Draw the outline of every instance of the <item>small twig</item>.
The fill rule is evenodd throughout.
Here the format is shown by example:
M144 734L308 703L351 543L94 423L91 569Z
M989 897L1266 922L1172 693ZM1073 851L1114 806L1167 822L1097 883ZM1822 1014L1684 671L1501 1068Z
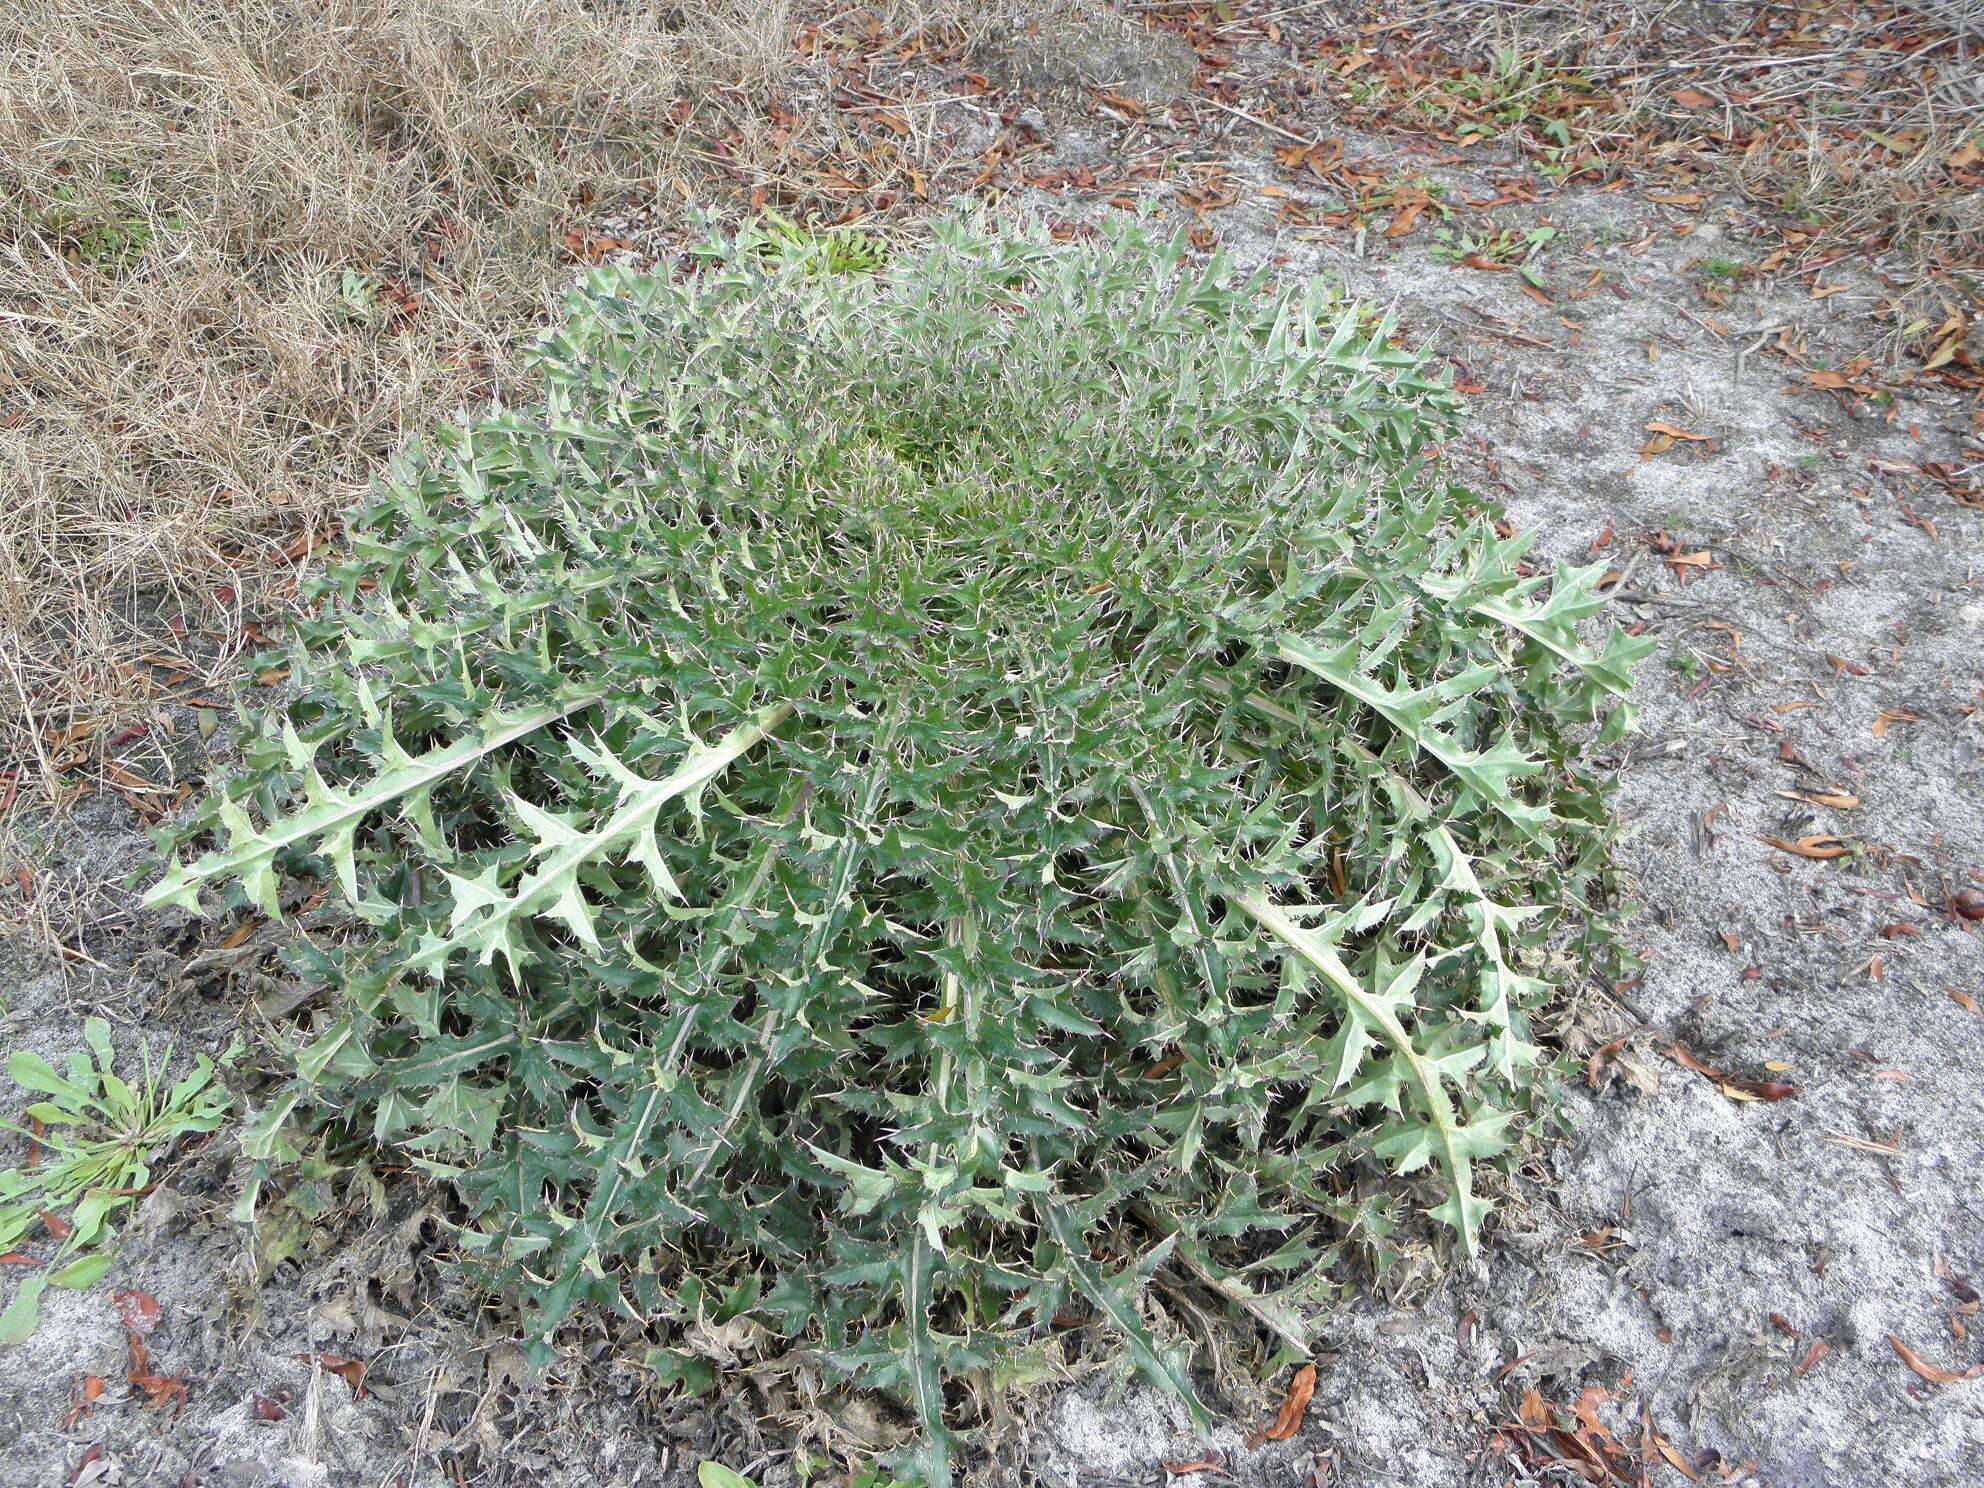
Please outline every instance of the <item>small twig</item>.
M1214 98L1207 97L1199 100L1250 122L1257 126L1304 146L1311 146L1317 141L1262 119L1253 114Z

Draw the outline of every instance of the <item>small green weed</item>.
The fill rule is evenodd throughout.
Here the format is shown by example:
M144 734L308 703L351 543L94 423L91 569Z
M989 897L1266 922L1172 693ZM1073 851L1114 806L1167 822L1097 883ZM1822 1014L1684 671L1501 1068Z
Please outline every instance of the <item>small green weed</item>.
M886 248L874 237L849 228L817 228L801 224L775 213L766 213L756 251L768 267L791 267L802 273L834 275L870 275L881 272L887 262Z
M1423 114L1447 126L1459 139L1494 138L1513 133L1522 136L1526 145L1560 162L1578 143L1573 121L1578 107L1589 91L1589 80L1580 72L1555 66L1539 58L1525 59L1513 48L1503 48L1486 68L1464 70L1421 95L1414 106Z
M334 308L342 318L359 323L371 323L379 314L378 296L381 284L375 276L346 268L340 272L332 296Z
M1748 265L1741 260L1714 253L1701 262L1699 289L1704 298L1711 303L1719 305L1726 303L1729 295L1751 272Z
M1542 281L1535 261L1559 235L1558 228L1539 226L1526 230L1509 229L1475 232L1442 226L1434 231L1429 253L1436 261L1515 268L1527 282L1541 289Z
M48 1286L71 1289L90 1286L113 1261L111 1220L147 1190L152 1162L182 1136L216 1130L225 1119L230 1098L215 1082L215 1064L202 1054L193 1071L167 1090L160 1085L170 1050L154 1065L147 1047L141 1081L132 1086L115 1072L109 1024L93 1016L83 1024L88 1051L71 1053L60 1071L39 1055L17 1051L9 1061L10 1076L24 1089L47 1097L27 1108L34 1130L0 1123L33 1143L34 1156L26 1168L0 1171L0 1251L11 1250L40 1221L58 1238L56 1252L24 1278L0 1320L0 1343L22 1342L36 1330L41 1295Z
M1365 187L1339 206L1357 226L1381 225L1402 210L1416 210L1430 221L1448 221L1454 216L1446 186L1423 174L1398 172Z
M90 200L73 184L60 185L50 192L50 204L42 209L41 228L67 249L77 261L94 267L110 269L129 267L160 233L177 231L182 224L176 216L156 218L122 192L126 177L110 171L104 184L109 194L107 200Z

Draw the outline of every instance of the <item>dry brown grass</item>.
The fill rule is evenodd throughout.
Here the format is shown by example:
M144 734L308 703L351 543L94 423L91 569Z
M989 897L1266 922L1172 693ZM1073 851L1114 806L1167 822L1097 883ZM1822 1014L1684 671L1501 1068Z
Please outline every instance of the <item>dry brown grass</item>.
M157 730L137 735L166 687L199 687L256 642L256 607L279 603L296 567L390 448L452 405L487 393L514 340L535 323L566 266L547 229L578 197L662 182L681 101L717 82L763 82L789 58L790 0L708 0L657 8L520 0L0 0L0 461L10 488L0 500L0 795L58 790L66 771L104 769L103 743L115 739L120 767L156 781L171 778Z

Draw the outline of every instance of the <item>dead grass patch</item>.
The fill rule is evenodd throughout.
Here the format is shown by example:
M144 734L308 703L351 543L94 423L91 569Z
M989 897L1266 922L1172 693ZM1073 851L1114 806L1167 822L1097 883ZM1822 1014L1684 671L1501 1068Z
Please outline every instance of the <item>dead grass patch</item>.
M0 506L0 792L28 798L104 768L110 742L120 768L156 781L172 779L156 705L212 682L262 640L254 617L279 604L345 504L392 448L450 406L485 396L564 274L554 223L579 203L668 181L673 137L690 99L716 85L761 86L790 59L790 0L699 0L669 7L504 0L0 0L0 464L12 489Z

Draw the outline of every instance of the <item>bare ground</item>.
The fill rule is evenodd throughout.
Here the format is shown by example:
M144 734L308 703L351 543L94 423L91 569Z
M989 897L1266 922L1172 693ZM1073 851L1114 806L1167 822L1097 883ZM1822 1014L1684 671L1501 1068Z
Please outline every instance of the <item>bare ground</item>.
M1852 253L1805 274L1706 276L1712 257L1758 263L1773 243L1743 199L1651 181L1573 181L1524 200L1505 184L1533 180L1508 151L1347 126L1322 98L1263 127L1197 101L1097 105L1048 77L1035 95L953 109L944 138L959 159L1018 137L1039 167L1005 199L1077 230L1097 213L1148 202L1286 276L1327 275L1398 310L1405 333L1450 360L1475 413L1447 456L1553 558L1610 557L1618 615L1661 641L1640 679L1643 731L1621 753L1622 862L1636 879L1645 975L1629 987L1588 989L1562 1016L1570 1136L1538 1143L1511 1185L1496 1239L1473 1272L1442 1272L1430 1256L1326 1318L1316 1397L1296 1438L1252 1451L1241 1442L1278 1378L1248 1398L1243 1358L1221 1373L1237 1420L1221 1439L1196 1439L1172 1405L1105 1372L1033 1390L983 1470L991 1480L1154 1483L1211 1453L1246 1484L1735 1483L1954 1487L1984 1480L1983 1350L1973 1331L1984 1248L1977 1175L1984 1158L1984 933L1952 908L1958 891L1984 882L1984 614L1976 384L1859 360L1887 337L1893 263ZM223 1215L233 1197L224 1140L183 1159L146 1203L108 1283L48 1299L39 1335L0 1364L0 1483L681 1482L705 1454L782 1483L795 1440L856 1458L887 1430L871 1411L810 1398L804 1379L758 1380L745 1359L714 1406L658 1399L634 1361L584 1337L550 1380L525 1383L501 1324L439 1269L444 1240L419 1191L327 1183L325 1219L258 1260ZM86 1010L211 1049L282 999L261 934L232 950L136 919L121 888L143 845L129 811L101 794L52 827L42 872L66 876L83 911L66 957L0 946L7 1046L63 1050ZM1337 185L1290 169L1274 150L1326 136L1377 173L1431 182L1446 200L1488 200L1494 228L1555 227L1531 295L1516 272L1456 266L1428 234L1328 223ZM142 1288L165 1308L153 1358L190 1388L177 1412L129 1399L114 1288ZM673 241L636 214L600 230L661 255ZM178 713L180 769L201 767L188 714ZM67 1420L90 1375L110 1382L89 1412Z

